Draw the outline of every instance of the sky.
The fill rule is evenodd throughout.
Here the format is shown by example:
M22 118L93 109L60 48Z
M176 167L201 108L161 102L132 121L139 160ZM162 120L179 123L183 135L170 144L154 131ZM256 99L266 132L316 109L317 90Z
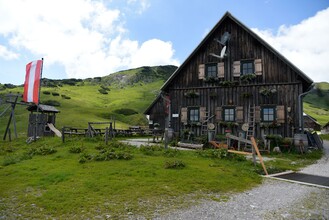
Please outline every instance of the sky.
M0 83L23 84L25 77L25 65L31 61L44 58L44 64L42 77L53 79L76 78L80 79L103 76L119 71L144 66L167 65L174 65L179 66L193 51L207 34L211 30L227 11L256 33L311 78L315 82L329 82L329 0L176 0L28 0L0 0Z

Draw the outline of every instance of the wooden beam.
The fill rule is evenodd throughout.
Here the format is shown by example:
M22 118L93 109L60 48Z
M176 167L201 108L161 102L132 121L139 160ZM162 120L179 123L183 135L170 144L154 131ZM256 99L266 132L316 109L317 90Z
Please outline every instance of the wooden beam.
M226 135L227 138L239 141L245 143L252 145L252 142L251 141L244 138L239 137L229 134Z
M261 164L266 175L268 175L268 173L264 163L262 157L260 153L256 142L254 137L250 137L252 144L252 145L256 152L259 158Z
M248 152L240 151L232 150L228 150L229 153L232 153L244 155L252 155L252 153Z
M227 144L219 143L215 141L210 141L209 143L215 147L216 148L227 149L228 147L228 145Z

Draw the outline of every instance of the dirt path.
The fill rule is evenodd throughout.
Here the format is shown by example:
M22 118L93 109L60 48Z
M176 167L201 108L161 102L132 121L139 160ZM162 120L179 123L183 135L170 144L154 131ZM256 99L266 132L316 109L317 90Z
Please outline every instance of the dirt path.
M243 193L233 195L227 202L206 201L196 206L183 210L177 211L165 216L160 216L155 219L230 219L279 219L329 219L329 189L320 188L282 181L265 178L262 185L261 185ZM302 170L304 173L320 175L329 177L329 142L325 140L325 156L315 164L309 166Z

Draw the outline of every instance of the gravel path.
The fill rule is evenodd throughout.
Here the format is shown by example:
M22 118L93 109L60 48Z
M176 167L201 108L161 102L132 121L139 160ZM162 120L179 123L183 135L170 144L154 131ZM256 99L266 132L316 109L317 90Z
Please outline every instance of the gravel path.
M324 219L329 220L329 189L318 188L299 184L265 178L263 184L248 191L241 193L232 195L227 202L205 201L200 204L190 208L173 212L165 216L161 216L154 218L159 220L174 219L190 220L193 219L241 219L245 220L250 219L254 220L257 219ZM303 173L320 175L329 177L329 142L325 140L325 154L323 158L316 163L302 170Z

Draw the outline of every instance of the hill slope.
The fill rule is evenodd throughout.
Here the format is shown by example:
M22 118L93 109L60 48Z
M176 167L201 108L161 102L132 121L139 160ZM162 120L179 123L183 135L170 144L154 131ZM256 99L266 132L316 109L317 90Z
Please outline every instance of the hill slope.
M166 79L178 68L174 66L156 66L154 67L144 67L117 72L104 77L99 77L84 79L69 79L59 80L43 79L41 90L41 103L56 106L61 112L57 114L56 127L59 128L66 126L86 128L88 122L97 121L107 121L116 118L116 128L125 128L131 125L147 125L147 121L143 113L159 92L159 89ZM20 135L24 135L27 131L28 112L25 106L17 105L15 112L15 117L18 131ZM16 87L12 85L1 85L2 91L0 91L0 95L2 94L2 101L5 99L3 95L10 93L23 93L23 86ZM0 135L2 135L8 121L10 111L8 110L0 119ZM4 111L8 104L2 104L0 107L0 114Z
M327 82L323 82L319 83L315 83L315 89L311 92L303 99L304 103L304 112L317 119L317 120L322 126L329 122L329 83Z

